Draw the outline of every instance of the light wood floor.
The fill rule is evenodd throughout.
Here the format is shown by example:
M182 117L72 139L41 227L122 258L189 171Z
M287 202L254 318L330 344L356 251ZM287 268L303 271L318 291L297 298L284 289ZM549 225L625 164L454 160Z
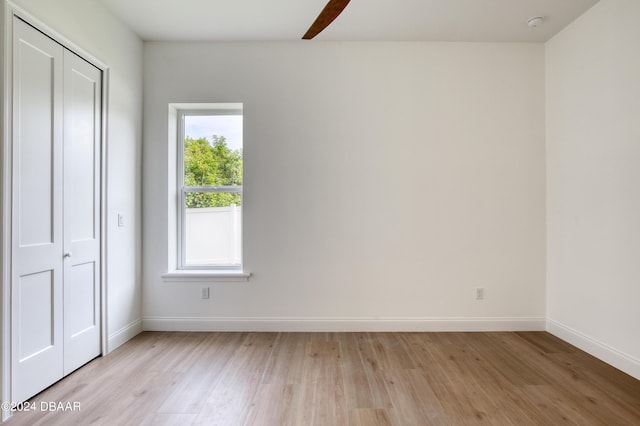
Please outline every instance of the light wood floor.
M7 425L99 424L110 425L367 425L464 425L468 424L525 425L640 425L640 382L544 332L505 333L189 333L145 332L107 356L97 359L32 399L37 412L20 412L8 421ZM80 403L80 411L50 412L40 410L50 402L60 405Z

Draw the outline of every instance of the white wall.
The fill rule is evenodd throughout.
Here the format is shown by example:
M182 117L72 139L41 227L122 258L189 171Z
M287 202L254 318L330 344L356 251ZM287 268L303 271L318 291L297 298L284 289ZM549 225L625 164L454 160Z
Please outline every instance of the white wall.
M545 219L544 46L539 44L414 43L153 43L145 43L143 226L144 327L148 329L458 329L543 328L545 312ZM174 178L166 173L175 166L175 146L169 142L168 104L176 102L243 102L245 120L244 257L247 270L255 274L248 283L162 282L161 275L173 264L174 214L172 210ZM200 300L200 285L211 285L211 300ZM486 288L486 301L475 301L475 287Z
M547 196L548 247L547 252L547 305L550 331L639 378L640 373L640 61L640 4L637 0L603 0L546 44Z
M98 2L78 0L14 0L17 5L55 31L92 55L109 67L109 88L107 158L107 227L106 231L107 251L107 333L109 340L108 350L113 349L141 330L141 181L142 65L143 43L135 34L116 19ZM123 213L126 227L117 228L117 213Z

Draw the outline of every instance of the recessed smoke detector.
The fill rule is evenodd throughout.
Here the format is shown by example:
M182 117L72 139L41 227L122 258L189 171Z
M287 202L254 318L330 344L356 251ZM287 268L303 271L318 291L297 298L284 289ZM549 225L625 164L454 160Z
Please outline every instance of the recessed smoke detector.
M539 26L544 20L545 19L541 16L535 16L528 19L527 24L529 27L529 28L533 29Z

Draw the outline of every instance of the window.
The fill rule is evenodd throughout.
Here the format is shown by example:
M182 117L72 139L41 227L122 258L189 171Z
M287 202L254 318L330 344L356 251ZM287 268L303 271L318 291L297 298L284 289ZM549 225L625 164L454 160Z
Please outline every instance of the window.
M243 173L242 104L207 104L204 108L178 110L178 226L178 269L236 270L242 270L242 187Z

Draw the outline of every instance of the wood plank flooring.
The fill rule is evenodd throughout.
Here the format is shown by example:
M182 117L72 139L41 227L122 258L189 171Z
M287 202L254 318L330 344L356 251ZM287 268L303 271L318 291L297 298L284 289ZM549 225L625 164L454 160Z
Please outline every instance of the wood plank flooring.
M98 358L29 401L35 411L15 413L7 425L247 425L466 425L481 424L504 425L640 425L640 382L545 332L459 333L218 333L144 332L106 357ZM81 410L72 411L74 402Z

